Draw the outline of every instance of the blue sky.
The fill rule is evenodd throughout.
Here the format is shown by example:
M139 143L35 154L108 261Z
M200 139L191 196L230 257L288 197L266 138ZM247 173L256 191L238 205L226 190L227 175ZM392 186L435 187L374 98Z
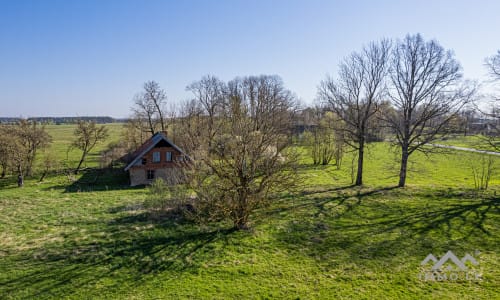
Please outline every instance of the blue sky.
M115 117L129 116L133 95L140 91L145 81L156 80L166 90L171 104L191 97L184 87L208 73L227 81L237 76L268 74L280 75L288 88L306 103L313 103L319 82L328 74L335 74L340 60L351 52L359 49L366 43L383 38L401 38L408 33L421 33L427 39L437 39L445 48L453 49L468 78L485 80L484 58L493 54L500 48L500 1L451 1L441 0L399 1L393 0L361 1L277 0L255 1L192 1L103 1L50 1L0 0L0 115L13 117L109 115Z

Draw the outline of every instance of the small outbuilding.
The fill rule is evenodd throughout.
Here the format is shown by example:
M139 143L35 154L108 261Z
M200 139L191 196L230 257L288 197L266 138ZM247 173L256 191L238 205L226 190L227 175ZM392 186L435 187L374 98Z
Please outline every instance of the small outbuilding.
M181 179L182 173L180 168L185 168L191 159L184 151L167 138L166 134L162 132L158 132L149 139L135 151L130 155L131 159L129 164L125 167L125 171L129 172L131 186L144 185L151 184L156 178L160 178L170 184L177 184Z

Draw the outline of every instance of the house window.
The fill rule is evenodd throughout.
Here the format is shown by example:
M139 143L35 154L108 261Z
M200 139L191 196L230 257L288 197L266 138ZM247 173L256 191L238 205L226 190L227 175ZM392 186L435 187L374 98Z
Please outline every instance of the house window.
M147 163L147 159L146 158L142 158L142 165L146 165Z
M184 156L180 155L182 156L177 156L176 159L178 162L183 162L184 160Z
M160 152L153 152L153 162L156 163L160 162Z
M150 180L154 179L155 177L155 171L153 170L147 170L147 179Z
M170 161L168 162L172 161L172 152L168 151L167 153L166 151L166 161Z

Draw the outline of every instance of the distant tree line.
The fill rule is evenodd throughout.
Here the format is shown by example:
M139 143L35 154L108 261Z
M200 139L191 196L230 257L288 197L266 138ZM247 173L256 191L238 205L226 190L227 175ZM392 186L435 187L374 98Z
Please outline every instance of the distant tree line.
M23 120L31 122L35 122L41 124L51 125L70 124L76 124L80 121L94 122L98 124L117 123L123 123L127 121L127 118L114 118L107 116L85 116L81 117L34 117L25 119L21 118L5 117L0 117L0 124L15 124Z

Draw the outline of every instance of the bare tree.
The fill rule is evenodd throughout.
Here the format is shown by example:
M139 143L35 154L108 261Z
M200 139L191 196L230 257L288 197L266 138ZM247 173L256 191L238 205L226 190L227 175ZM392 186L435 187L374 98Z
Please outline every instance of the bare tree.
M295 174L293 166L296 156L291 153L289 133L295 98L284 86L279 76L264 76L238 78L223 86L219 81L213 80L196 83L195 90L199 91L199 87L207 84L214 85L207 90L223 87L223 98L219 99L219 92L215 93L216 97L209 96L209 105L197 102L208 98L198 97L193 101L188 102L184 112L189 114L183 116L184 126L191 126L184 131L188 135L194 134L193 140L203 135L205 143L198 144L198 149L190 149L191 153L196 153L189 175L189 186L196 194L195 211L206 220L231 219L235 228L246 228L252 211L267 202L271 194L290 187ZM214 124L211 129L200 124ZM213 114L206 108L213 108Z
M226 94L226 87L224 83L214 76L207 75L199 81L194 82L185 89L192 92L194 96L190 109L197 111L198 115L205 115L203 124L206 128L206 135L208 146L211 147L213 139L220 129L216 118L222 111L224 107L224 98Z
M75 129L74 134L76 139L73 141L72 146L82 151L82 155L78 165L74 173L78 174L79 171L89 152L94 149L97 143L105 140L109 136L108 129L104 126L97 126L94 121L83 121L79 120L77 124L77 128Z
M339 122L332 112L326 111L318 107L316 107L311 110L315 124L304 132L304 139L305 143L310 149L311 156L314 165L328 165L334 158L337 168L340 168L341 161L343 154L344 142L342 136L342 131L337 129L340 127L335 123Z
M435 41L424 41L421 35L407 35L404 40L398 42L393 51L391 66L391 78L392 84L389 98L394 108L391 112L384 117L396 136L396 143L401 149L401 161L398 187L404 187L406 182L407 166L409 156L416 151L430 151L425 146L446 133L446 126L453 117L467 104L471 102L475 89L462 84L462 75L460 65L454 58L451 51L447 51Z
M499 120L500 121L499 105L500 97L496 96L492 96L493 100L491 110L490 112L481 112L484 116L495 121L493 125L492 132L484 136L484 140L494 149L499 152L500 146L499 140L500 132ZM493 82L500 82L500 49L496 54L486 59L486 65L488 69L490 77L492 78ZM477 110L481 111L480 109Z
M42 174L38 182L42 182L49 173L50 172L58 168L58 161L56 155L49 149L45 149L44 153L43 154L43 158L40 164L40 166L42 170Z
M47 147L51 142L51 137L45 130L45 126L39 126L35 121L21 120L15 125L2 126L0 129L0 164L2 167L2 177L4 177L8 167L10 166L18 171L18 175L31 176L33 172L33 165L38 151Z
M496 170L495 171L494 164L494 156L486 154L482 154L480 158L469 162L474 182L474 186L476 190L487 190L490 182L491 178Z
M45 126L38 126L36 121L21 120L17 125L17 129L16 132L19 138L20 143L24 145L23 149L25 149L24 157L24 170L25 176L31 176L33 172L33 166L38 150L47 147L51 143L52 139L50 135L45 131Z
M128 119L126 123L123 125L122 132L122 139L126 145L129 151L132 151L140 147L151 135L146 122L142 119L135 116Z
M21 142L17 125L7 125L5 126L0 126L0 162L2 166L2 178L6 176L7 170L11 170L21 177L23 176L23 172L26 159L26 154L28 151L25 144Z
M490 74L494 79L499 80L500 80L500 50L498 50L496 54L486 59L486 64L490 73Z
M385 81L387 73L390 49L390 43L387 39L377 43L371 43L360 52L354 52L340 64L340 68L337 81L329 77L321 83L319 90L319 98L326 104L327 108L331 110L340 118L342 126L341 128L345 133L346 138L345 142L358 152L356 185L362 185L363 181L363 164L365 147L368 132L371 126L371 119L376 114L379 104L385 93Z
M134 113L134 119L138 119L147 124L147 127L152 136L159 130L164 131L167 129L166 123L166 117L165 106L167 99L165 91L161 88L157 82L153 81L148 81L143 85L143 90L140 94L136 95L134 100L135 106L133 109Z
M5 126L0 125L0 165L2 168L1 175L0 173L0 178L5 178L10 162L10 147L6 128Z

